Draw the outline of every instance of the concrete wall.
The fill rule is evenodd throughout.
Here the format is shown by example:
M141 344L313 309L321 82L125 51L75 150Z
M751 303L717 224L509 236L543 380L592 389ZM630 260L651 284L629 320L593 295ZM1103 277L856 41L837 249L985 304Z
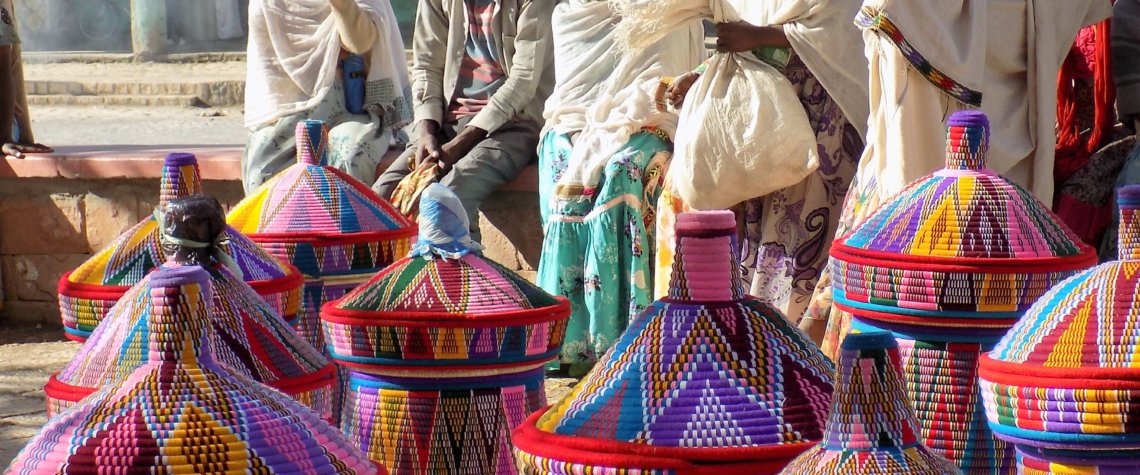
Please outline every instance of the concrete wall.
M0 178L0 306L0 319L24 325L60 326L56 288L59 277L83 262L153 211L158 202L158 179ZM486 200L481 223L487 256L533 279L542 242L535 193L523 191L501 191ZM206 180L203 184L205 192L219 199L227 210L243 198L239 181Z

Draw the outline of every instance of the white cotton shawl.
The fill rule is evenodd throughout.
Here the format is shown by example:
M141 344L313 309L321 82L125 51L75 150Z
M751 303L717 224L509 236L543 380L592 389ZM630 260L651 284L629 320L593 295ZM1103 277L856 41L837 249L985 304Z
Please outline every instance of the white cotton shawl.
M637 50L645 47L676 28L694 20L736 18L757 26L781 26L794 50L840 108L849 122L863 135L866 130L866 122L869 115L868 68L861 32L852 22L862 3L858 0L612 0L615 9L622 17L619 42L625 49Z
M1027 185L1039 199L1050 203L1054 190L1053 176L1056 114L1056 80L1059 69L1079 29L1108 17L1112 11L1108 0L865 0L865 7L871 12L888 18L900 31L906 43L933 67L966 87L981 93L981 109L990 117L991 133L988 166L1003 175L1031 160Z
M677 118L675 113L657 111L654 95L662 77L680 75L695 68L705 57L702 28L699 21L692 21L661 37L656 43L636 52L625 53L616 49L616 18L607 1L589 0L562 0L556 5L552 19L555 55L555 90L547 100L545 109L546 129L574 136L574 150L569 158L568 168L560 180L559 185L595 186L607 161L641 128L649 126L658 128L672 135L676 130Z
M283 117L312 109L333 87L341 46L340 39L328 0L253 0L250 4L250 23L247 53L247 77L245 99L245 126L251 129L259 128ZM361 12L373 21L377 28L377 41L367 53L369 69L366 88L365 109L384 118L385 128L399 128L411 121L410 89L405 50L390 2L383 0L356 0Z

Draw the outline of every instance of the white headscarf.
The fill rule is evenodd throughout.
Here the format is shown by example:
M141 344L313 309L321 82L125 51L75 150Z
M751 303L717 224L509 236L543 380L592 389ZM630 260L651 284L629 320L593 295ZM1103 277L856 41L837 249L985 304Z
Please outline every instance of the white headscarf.
M245 112L245 125L252 129L271 123L278 118L312 109L332 88L341 46L340 39L328 0L253 0L250 5ZM356 0L362 12L375 23L378 32L376 42L367 54L369 69L366 85L365 107L369 112L383 116L385 127L399 128L411 121L411 95L405 50L390 3L384 0Z
M662 77L679 75L696 67L705 57L702 25L696 21L674 31L646 49L630 52L616 50L616 26L619 20L605 0L562 0L556 5L552 18L555 55L555 89L545 106L546 129L568 134L577 134L569 165L560 183L571 185L595 185L607 160L625 145L631 135L646 126L656 127L672 135L675 131L677 118L674 113L657 111L653 95Z

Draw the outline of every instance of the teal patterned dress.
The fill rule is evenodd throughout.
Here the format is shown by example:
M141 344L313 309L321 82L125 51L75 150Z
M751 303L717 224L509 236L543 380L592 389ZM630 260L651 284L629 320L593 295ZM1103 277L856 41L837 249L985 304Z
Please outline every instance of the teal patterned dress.
M591 187L559 187L557 183L567 168L573 145L569 136L552 131L546 134L539 148L540 183L540 199L545 238L538 273L538 284L546 291L569 298L572 311L560 359L553 362L554 369L561 363L569 364L572 376L583 374L617 339L625 329L629 320L653 301L653 257L655 209L665 170L671 157L672 143L665 134L655 130L643 130L631 136L623 148L609 159L598 183Z

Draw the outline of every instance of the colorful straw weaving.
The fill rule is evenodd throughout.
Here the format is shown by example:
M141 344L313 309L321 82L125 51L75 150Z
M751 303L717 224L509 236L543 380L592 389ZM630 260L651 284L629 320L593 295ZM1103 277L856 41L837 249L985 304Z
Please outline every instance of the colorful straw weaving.
M894 327L893 334L897 341L903 377L906 382L907 394L918 422L920 440L931 451L954 462L967 474L1010 474L1015 466L1012 447L1004 441L994 438L987 427L981 395L976 387L979 354L989 349L997 337L978 337L980 341L947 341L939 334L923 327L908 327L899 325ZM883 332L880 322L861 320L857 317L853 320L852 329L861 332Z
M209 270L213 289L210 311L212 328L210 335L214 359L236 373L268 385L300 401L328 420L332 418L335 366L299 336L246 285L221 266ZM147 361L151 335L146 331L152 308L151 296L146 287L149 277L144 277L140 283L128 291L86 342L75 357L60 371L52 375L45 387L50 414L56 414L106 385L117 383Z
M397 473L464 474L517 474L508 436L529 414L546 405L542 365L558 355L570 313L569 302L552 296L512 272L478 254L481 247L469 239L467 215L457 197L443 185L432 184L421 194L419 241L410 256L396 262L341 299L326 305L321 316L332 356L339 363L352 369L342 419L343 432L371 457Z
M1044 449L1039 455L1049 459L1052 451L1087 451L1086 457L1103 461L1091 465L1103 466L1098 473L1113 473L1106 467L1119 464L1134 465L1140 454L1140 338L1140 186L1130 186L1119 190L1117 199L1120 210L1119 260L1101 265L1061 282L1038 301L980 362L981 389L990 426L996 435L1027 451L1031 448Z
M1125 457L1104 457L1095 451L1089 452L1054 450L1048 450L1025 446L1017 446L1018 475L1134 475L1140 473L1140 455L1133 455Z
M162 248L159 233L159 224L154 216L148 216L109 245L75 269L60 278L58 288L61 313L66 337L81 342L86 339L128 289L139 282L146 274L166 261L167 257ZM267 301L277 314L292 322L297 321L301 298L302 275L296 269L272 256L252 241L233 229L227 229L222 247L238 264L243 274L242 278ZM192 154L174 153L166 156L161 183L160 208L172 200L201 193L201 185L196 158Z
M542 367L518 373L461 378L437 378L377 376L359 372L351 372L342 426L354 428L345 432L349 439L375 460L391 461L394 473L455 474L516 474L516 464L511 450L510 429L519 426L526 416L546 406Z
M305 275L304 304L298 329L303 337L323 351L325 344L321 335L319 312L324 303L340 297L409 251L412 238L417 234L414 225L367 187L345 173L327 165L328 130L321 121L306 120L297 125L298 163L282 171L232 209L228 222L279 258L293 264Z
M1053 284L1096 262L1095 250L1084 244L1029 192L986 168L989 121L979 110L953 113L948 124L946 168L910 184L849 234L837 240L831 249L835 303L855 330L891 330L898 341L904 376L925 447L957 464L966 475L1007 474L1015 465L1013 448L988 431L976 378L979 353L988 349Z
M849 335L842 343L835 389L822 442L793 461L780 473L787 475L942 475L961 473L955 465L923 446L918 440L918 425L905 391L898 345L889 332L877 331Z
M947 167L913 183L875 212L867 221L832 245L835 302L841 309L868 318L890 322L939 327L1007 328L1050 287L1077 271L1096 264L1095 250L1083 244L1047 207L1018 185L1010 182L984 167L989 135L987 118L979 111L966 111L953 114L948 125Z
M315 413L288 398L230 370L215 360L210 325L211 277L198 266L183 266L158 270L143 285L152 307L145 322L149 340L147 361L115 385L109 386L53 419L21 451L7 472L14 475L82 473L349 474L374 474L379 469Z
M834 367L826 357L776 309L747 295L741 285L736 248L736 220L730 211L683 213L677 219L676 257L668 296L652 304L632 321L627 331L564 400L532 416L512 434L523 474L640 474L729 473L772 474L822 439L831 398Z

